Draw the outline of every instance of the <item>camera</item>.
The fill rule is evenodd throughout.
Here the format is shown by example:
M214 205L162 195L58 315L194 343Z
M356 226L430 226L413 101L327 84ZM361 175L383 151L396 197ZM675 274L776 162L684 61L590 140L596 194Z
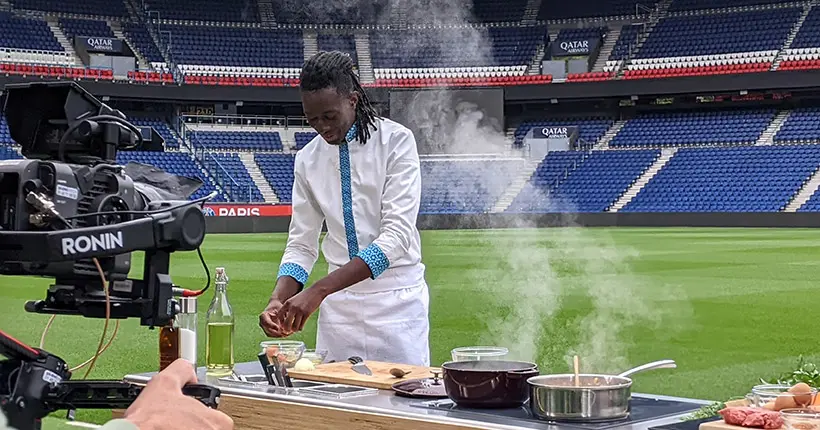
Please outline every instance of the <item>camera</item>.
M139 317L143 326L163 326L174 318L176 304L172 297L182 291L173 285L168 274L170 253L198 249L205 236L205 219L198 205L212 196L194 202L187 199L203 184L197 179L179 177L140 163L116 164L116 151L139 149L144 145L162 143L156 131L137 128L120 112L104 104L74 82L46 82L9 85L5 87L4 111L12 139L20 145L24 159L0 162L0 274L55 278L44 300L26 303L26 311L51 314L71 314L97 318L105 317L108 308L111 318ZM145 251L143 279L129 279L132 251ZM109 306L106 301L104 284L109 284Z

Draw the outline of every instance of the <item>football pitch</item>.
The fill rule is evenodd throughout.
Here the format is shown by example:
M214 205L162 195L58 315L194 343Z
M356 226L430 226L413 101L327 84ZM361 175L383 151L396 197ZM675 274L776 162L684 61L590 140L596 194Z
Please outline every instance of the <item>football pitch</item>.
M820 272L820 230L778 229L563 228L557 229L456 231L423 231L422 244L431 296L431 342L433 366L447 361L452 347L491 344L509 347L513 358L535 361L543 373L566 373L572 353L580 355L583 372L616 372L658 359L675 359L679 368L636 374L633 391L717 400L741 397L762 378L770 378L791 370L801 354L814 363L820 358L812 323L817 306L817 279ZM256 323L271 291L286 239L284 234L214 235L207 236L202 252L210 269L225 267L230 278L228 292L237 320L235 353L238 361L255 361L259 341L266 339ZM90 378L121 378L124 374L151 371L158 367L157 332L124 320L112 347L100 357ZM49 279L0 277L0 329L36 346L48 317L24 312L24 301L44 298ZM74 365L89 359L98 343L103 321L63 316L57 318L44 347ZM170 273L175 283L191 290L203 287L206 277L195 252L174 254ZM315 341L315 314L303 333L294 336L312 347ZM80 411L78 419L103 422L105 413ZM327 266L321 258L312 272L311 283L326 273ZM200 324L203 328L211 289L199 304ZM136 255L132 274L141 273L142 259ZM204 361L204 337L200 343L199 360ZM58 428L53 420L45 428Z

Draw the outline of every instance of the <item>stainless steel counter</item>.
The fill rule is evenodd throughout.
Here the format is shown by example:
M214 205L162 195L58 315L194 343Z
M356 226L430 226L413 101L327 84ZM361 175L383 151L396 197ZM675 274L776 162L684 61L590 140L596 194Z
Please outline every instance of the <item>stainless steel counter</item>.
M389 415L409 419L433 420L438 422L495 430L518 429L545 429L554 430L570 428L564 425L508 417L434 408L419 407L420 404L429 400L407 398L396 396L391 391L379 390L377 394L345 399L326 399L301 394L298 389L290 389L267 386L239 386L205 376L204 368L198 368L199 381L220 387L224 395L231 395L287 403L300 404L342 409L362 413ZM650 428L679 422L682 417L712 402L700 400L651 395L646 395L633 393L633 397L638 397L691 403L691 411L661 418L607 428L607 430L646 430ZM237 364L235 372L242 375L257 375L263 373L258 362ZM155 372L141 374L127 375L123 380L134 383L146 383Z

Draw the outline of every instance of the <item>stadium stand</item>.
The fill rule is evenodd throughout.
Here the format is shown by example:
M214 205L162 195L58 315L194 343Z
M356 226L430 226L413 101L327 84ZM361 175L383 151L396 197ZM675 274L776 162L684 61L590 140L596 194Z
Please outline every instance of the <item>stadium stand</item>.
M798 212L820 212L820 189L814 193L806 203L798 209Z
M820 142L820 108L803 108L793 110L789 115L774 138L774 142L779 144L798 143L813 143Z
M233 196L242 196L240 200L253 201L264 201L263 197L238 154L234 153L208 153L202 157L205 166L212 175L220 177L227 172L228 178L222 177L223 181L221 182L226 188L226 192Z
M171 149L175 150L180 148L180 142L172 132L170 126L164 121L160 119L133 117L129 117L129 120L135 125L139 127L153 127L164 140L165 149Z
M170 173L191 178L195 178L201 180L203 184L190 198L191 200L203 197L216 190L211 178L205 173L201 169L189 154L176 152L124 151L117 152L117 162L120 164L126 164L131 161L143 164L151 165ZM212 199L213 202L223 202L227 201L226 197L220 192L217 196Z
M548 154L539 164L533 174L506 211L511 212L520 212L535 211L531 208L546 207L549 203L549 195L555 186L566 177L569 171L573 169L589 155L587 152L577 151L555 151Z
M271 187L277 195L280 202L292 202L292 190L294 179L294 172L293 174L295 154L259 154L255 154L254 159Z
M375 0L368 3L368 7L358 7L357 3L345 2L308 2L301 0L273 0L273 7L277 22L289 24L301 24L305 23L318 24L374 24L383 23L389 17L387 0ZM423 6L415 3L414 7L420 8Z
M600 117L582 117L580 118L569 118L533 121L527 121L518 126L514 134L516 145L521 144L524 137L531 128L536 127L548 127L579 126L579 139L594 145L599 141L614 122L612 119Z
M279 132L244 131L207 131L199 130L191 133L189 138L194 146L202 145L208 150L269 151L281 151L283 147Z
M706 9L733 8L764 5L782 3L793 3L793 0L673 0L667 12L676 12Z
M64 51L63 47L56 39L45 21L20 17L8 12L0 12L0 46L7 48L11 48L46 51Z
M23 159L24 157L18 152L14 149L8 146L0 146L0 160L17 159Z
M803 8L780 8L739 12L698 15L673 16L662 19L655 27L628 66L624 75L625 79L656 78L674 76L691 76L761 72L768 71L802 12Z
M775 212L783 209L806 180L820 166L820 145L780 145L774 146L748 146L733 148L682 148L645 186L630 203L623 208L621 212Z
M297 76L304 61L303 39L301 31L291 30L271 30L255 28L217 27L199 27L180 25L168 25L163 27L165 31L170 31L174 39L172 51L177 62L184 73L202 76L221 76L274 77Z
M16 8L50 12L54 12L70 14L92 15L116 17L124 17L128 15L126 8L123 1L95 0L69 1L55 0L11 0L11 4Z
M295 132L294 136L296 143L295 149L300 150L306 145L314 138L318 135L318 133L312 132Z
M319 34L317 40L319 50L330 51L341 51L351 56L355 64L358 64L358 57L356 49L354 36L350 35L341 35Z
M652 164L660 155L660 150L622 150L618 151L591 151L587 157L580 154L569 154L560 156L556 159L557 165L551 164L550 168L542 170L539 165L539 176L533 176L525 190L513 202L506 212L517 213L567 212L602 212L609 208ZM551 175L560 172L554 179L541 174ZM565 173L560 173L563 165Z
M604 2L600 2L592 0L579 0L571 2L567 2L560 0L543 0L538 15L538 20L549 21L598 17L613 17L618 16L631 17L646 14L645 10L654 8L658 0L609 0ZM639 4L644 8L639 8Z
M486 29L467 27L382 31L375 31L370 33L370 46L375 78L377 86L424 86L456 83L465 84L502 84L516 82L547 82L549 78L541 75L524 76L527 66L532 62L538 46L545 42L546 30L545 26L522 26L518 27L491 27ZM470 41L457 50L449 51L442 47L452 46L454 41Z
M745 111L690 112L667 114L654 113L640 116L627 122L623 128L609 143L609 147L653 147L707 145L735 145L754 144L777 114L775 110L761 110Z
M783 59L779 65L778 70L807 70L820 68L820 8L813 7L810 11L797 34L788 49L784 51Z
M515 160L456 160L436 161L426 160L421 162L422 188L422 198L420 206L420 213L429 214L463 214L488 212L510 184L524 163L523 159ZM488 175L487 171L492 171L493 175Z
M107 37L112 38L116 36L106 22L102 21L80 19L64 18L59 18L59 25L70 42L76 36L99 37Z
M143 0L147 10L158 12L161 19L170 20L183 20L229 22L259 22L259 15L257 9L257 4L255 0L235 0L227 3L222 0L177 0L170 2L163 0Z
M527 0L474 0L472 13L469 21L480 22L516 22L522 20L527 4Z
M639 36L642 30L642 26L638 25L628 24L622 26L620 34L608 59L611 61L625 60L637 46Z
M149 63L164 63L165 61L159 49L156 45L151 36L148 29L138 23L126 22L122 26L124 35L132 42L132 44Z

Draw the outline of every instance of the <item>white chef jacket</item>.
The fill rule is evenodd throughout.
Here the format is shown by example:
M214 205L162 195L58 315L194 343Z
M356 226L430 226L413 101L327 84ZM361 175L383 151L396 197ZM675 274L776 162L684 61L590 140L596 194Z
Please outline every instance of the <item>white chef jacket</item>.
M318 257L319 239L323 220L327 225L327 234L322 243L322 251L332 272L357 256L363 259L371 269L372 277L346 289L355 293L380 292L424 284L424 268L421 261L420 236L416 223L420 202L421 187L420 164L416 142L413 134L408 128L388 119L379 118L366 144L357 142L355 124L347 134L345 144L329 145L319 134L295 156L292 204L293 213L287 242L278 276L291 276L304 286Z

